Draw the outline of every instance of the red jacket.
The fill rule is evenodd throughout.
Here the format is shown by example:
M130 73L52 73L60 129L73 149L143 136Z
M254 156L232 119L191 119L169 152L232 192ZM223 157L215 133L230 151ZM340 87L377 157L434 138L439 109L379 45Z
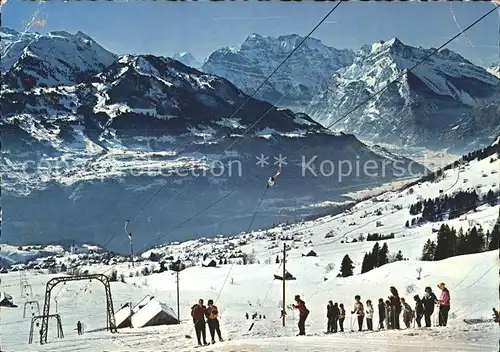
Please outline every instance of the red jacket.
M441 293L441 295L439 301L440 305L447 306L451 305L450 304L450 295L448 289L444 288Z
M305 303L304 301L300 300L299 300L296 305L294 305L295 308L299 310L299 314L300 316L304 316L309 314L309 310L306 308Z
M195 324L200 321L205 322L206 308L203 304L203 306L197 305L192 306L191 315Z

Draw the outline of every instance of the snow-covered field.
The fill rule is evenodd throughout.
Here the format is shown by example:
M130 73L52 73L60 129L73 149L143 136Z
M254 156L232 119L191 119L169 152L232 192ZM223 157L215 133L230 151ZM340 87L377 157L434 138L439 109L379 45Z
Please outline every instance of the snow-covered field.
M481 205L478 209L456 219L407 228L404 223L411 218L408 207L420 199L438 196L440 192L450 195L460 190L475 189L481 195L490 190L498 190L500 162L493 156L446 171L438 182L424 182L403 190L393 190L359 203L343 214L252 233L232 239L194 240L153 249L142 254L146 259L151 252L185 258L189 256L195 265L180 272L180 325L120 329L117 335L102 330L106 323L104 289L99 282L73 282L57 286L52 292L51 313L57 312L61 315L65 338L57 339L54 323L50 325L48 345L37 344L27 345L31 313L38 313L27 308L27 318L22 318L25 298L21 297L20 272L1 274L1 289L12 295L19 308L3 308L1 312L1 346L4 351L187 351L196 344L189 311L199 298L214 299L220 310L222 332L227 341L201 349L209 351L442 351L498 351L498 325L491 322L468 325L462 319L490 319L493 307L499 303L497 295L499 259L496 251L451 258L436 262L419 262L423 244L427 239L436 240L435 230L443 223L465 230L473 226L481 226L485 232L491 230L498 217L500 206ZM449 327L439 328L355 333L350 331L351 315L347 315L345 334L323 335L326 325L326 305L329 299L345 305L348 312L352 307L354 295L360 294L363 301L388 297L391 284L411 303L414 294L423 294L424 286L431 286L439 294L436 284L443 280L452 293ZM91 265L79 268L93 273L110 273L112 269L124 275L125 281L111 283L115 311L126 302L136 303L149 293L176 310L176 277L172 271L143 276L133 276L134 272L152 264L146 260L133 269L125 262L113 266ZM311 312L306 325L307 337L296 337L298 314L289 310L285 328L279 317L282 300L282 282L273 279L273 274L282 272L282 264L275 264L275 259L280 253L283 243L289 244L286 267L297 279L287 282L286 304L292 303L294 295L301 294ZM359 275L363 255L373 247L374 241L351 241L375 232L381 234L394 233L395 239L386 240L391 254L401 250L407 260L394 262ZM219 253L231 243L243 252L255 255L256 264L241 265L230 264L209 268L200 267L195 259L204 253ZM41 271L27 271L33 290L32 299L38 300L42 309L45 284L52 276ZM344 254L349 254L355 265L355 275L347 278L336 277ZM86 333L79 337L75 330L77 320L83 321ZM246 320L245 313L263 315L266 319ZM318 257L303 257L302 252L313 248ZM9 246L10 257L23 254ZM417 279L418 268L422 268L421 279ZM282 241L283 236L293 240Z
M2 351L190 351L196 340L184 338L186 334L194 336L188 310L198 298L215 299L222 287L222 292L217 303L221 312L222 336L230 341L203 348L208 351L322 351L328 349L338 351L494 351L498 350L497 327L494 323L471 325L463 323L463 318L490 318L491 309L498 301L496 289L498 258L496 251L453 258L438 262L403 261L386 265L362 275L337 279L332 272L324 282L321 268L317 268L320 258L303 258L291 261L289 267L298 280L287 282L287 303L292 302L294 294L301 294L312 312L305 326L307 333L314 336L296 337L297 314L289 310L285 328L281 326L279 316L281 296L281 282L273 281L272 273L279 265L226 265L216 268L190 267L180 273L180 290L181 324L137 329L125 328L114 334L100 330L106 325L104 288L97 282L77 282L57 285L52 292L57 302L57 312L61 315L65 339L56 338L55 322L49 325L49 344L41 346L37 343L27 345L32 310L27 309L27 317L23 319L23 301L20 296L19 273L10 273L2 276L2 286L12 295L19 308L2 308L1 315ZM389 285L395 285L407 299L417 293L421 294L426 285L434 287L441 281L445 281L450 289L452 299L449 326L445 328L353 333L349 332L350 314L346 320L346 333L324 336L325 324L325 305L329 299L345 303L347 310L351 309L354 295L360 294L363 300L389 296ZM128 301L136 303L147 294L151 294L175 308L176 298L175 276L171 271L146 277L126 279L127 283L115 282L111 286L115 308ZM37 299L42 309L44 285L52 276L44 274L29 273L28 277L33 287L33 299ZM244 319L246 312L266 315L266 319L257 320L252 330L247 331L253 321ZM79 337L75 330L78 319L85 325L85 334ZM416 267L423 267L422 280L416 280ZM232 280L223 285L228 273ZM52 301L51 312L55 313L55 301Z

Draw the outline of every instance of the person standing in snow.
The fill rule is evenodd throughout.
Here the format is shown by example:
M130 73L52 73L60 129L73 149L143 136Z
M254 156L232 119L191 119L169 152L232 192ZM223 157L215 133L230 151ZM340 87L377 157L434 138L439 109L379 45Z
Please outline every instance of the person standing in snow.
M386 318L386 310L384 302L382 298L379 298L378 303L378 307L379 325L379 330L383 330L384 328L384 322Z
M77 323L77 331L78 335L82 335L83 333L82 324L79 320Z
M449 290L445 287L445 283L441 282L438 286L441 290L441 295L439 299L439 326L443 326L445 327L447 325L448 315L450 308L450 299L451 301Z
M206 308L203 303L205 302L201 298L198 303L191 308L191 316L192 316L195 329L199 346L202 346L201 337L203 337L203 345L209 345L206 341L206 327L205 322Z
M393 329L393 326L391 321L392 311L391 306L391 302L388 300L386 300L385 303L385 311L386 317L385 321L386 323L387 329Z
M310 312L306 307L305 302L301 299L299 295L296 295L295 298L296 304L292 307L299 310L299 323L298 321L299 334L296 336L304 336L306 335L305 330L305 322Z
M345 320L346 312L343 304L342 302L339 306L339 324L340 332L344 332L344 329L343 325Z
M340 310L337 302L335 302L333 306L333 332L336 333L337 333L338 323L340 314Z
M415 304L416 322L418 327L420 328L421 326L421 320L424 315L425 310L422 301L418 295L416 295L414 296Z
M331 300L328 302L327 309L327 333L332 333L333 331L333 322L334 320L333 311L334 305L333 307L333 303Z
M431 327L431 317L434 311L434 307L437 302L438 302L437 298L433 292L432 291L431 287L426 287L425 289L425 293L422 299L422 301L424 308L424 315L425 323L426 327Z
M407 329L409 329L411 326L411 322L413 314L413 312L410 305L408 304L404 298L402 298L400 299L403 309L403 321Z
M373 331L373 319L374 309L371 300L367 300L366 303L366 318L367 328L369 331Z
M224 342L221 336L220 325L218 319L218 309L216 305L215 307L213 300L209 299L211 300L208 300L208 306L206 310L207 323L208 325L213 345L215 342L215 333L217 332L218 337L220 342Z
M390 318L393 330L394 329L400 329L400 316L402 307L401 306L400 298L398 292L394 286L390 287L391 296L389 296L389 298L391 305L391 316Z
M364 312L364 307L361 301L360 302L361 298L359 295L356 295L355 298L354 310L350 312L352 313L350 314L356 314L357 318L358 326L358 331L361 332L362 330L363 322L365 313Z

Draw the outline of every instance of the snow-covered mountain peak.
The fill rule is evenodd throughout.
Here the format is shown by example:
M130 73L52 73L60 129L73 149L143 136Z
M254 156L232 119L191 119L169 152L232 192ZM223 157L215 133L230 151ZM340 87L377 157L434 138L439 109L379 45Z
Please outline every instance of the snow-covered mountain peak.
M500 80L481 67L477 66L450 50L444 49L427 58L435 49L427 49L410 46L402 43L397 37L385 42L380 41L370 46L364 46L358 53L352 65L337 71L333 76L328 89L315 97L306 112L326 127L376 92L384 88L399 77L399 81L381 94L372 98L370 102L341 121L340 129L355 134L361 138L378 142L402 144L431 140L435 143L440 138L434 134L444 132L465 113L470 112L473 108L496 101L500 95ZM427 59L410 72L408 70L425 59Z
M91 38L81 32L71 34L65 31L57 31L34 37L22 50L15 63L6 74L5 82L10 86L16 88L22 87L26 89L35 86L47 86L72 85L80 82L112 64L115 60L116 56L99 45Z
M337 69L350 65L354 58L354 53L350 50L339 50L325 45L317 39L308 38L294 53L282 67L271 78L266 85L257 92L256 97L274 104L279 100L281 106L297 109L309 103L313 96L326 88L328 80ZM212 53L201 68L202 71L226 78L247 94L252 94L269 75L298 45L304 38L296 34L285 35L278 37L268 37L253 33L246 38L239 46L222 48Z
M499 65L489 67L487 70L490 73L500 79L500 64L497 64Z
M184 64L184 65L192 67L198 69L202 66L202 63L197 60L190 52L180 52L173 55L172 58Z

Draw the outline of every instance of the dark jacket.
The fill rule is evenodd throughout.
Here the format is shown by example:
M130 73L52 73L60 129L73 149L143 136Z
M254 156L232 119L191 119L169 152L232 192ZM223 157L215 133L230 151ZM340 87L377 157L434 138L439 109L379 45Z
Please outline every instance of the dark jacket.
M218 318L218 310L217 306L213 305L212 306L208 306L206 309L206 316L208 320L213 320Z
M420 316L424 315L424 308L422 300L419 297L416 301L415 306L415 311L417 316Z
M425 294L422 299L422 302L425 310L428 314L432 314L434 310L435 303L437 299L437 298L433 292L432 291L429 295Z
M195 324L199 322L205 322L206 308L205 306L201 306L197 304L193 306L191 310L191 315Z
M340 310L338 306L339 305L334 305L332 309L333 311L333 317L337 319L340 317Z
M400 298L401 297L394 295L388 296L391 303L392 308L395 310L396 314L400 313L402 309Z
M334 313L333 314L333 310L334 306L329 304L327 306L327 318L332 318Z
M380 320L384 320L386 317L386 308L384 303L379 303L378 306L378 310L379 318Z

